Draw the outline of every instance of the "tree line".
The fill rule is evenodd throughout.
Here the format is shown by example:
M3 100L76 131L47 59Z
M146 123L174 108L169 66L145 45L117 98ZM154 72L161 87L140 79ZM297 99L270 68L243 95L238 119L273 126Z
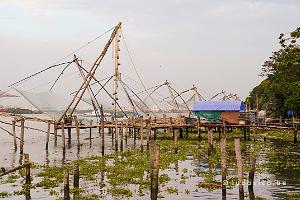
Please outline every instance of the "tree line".
M269 115L276 117L287 117L289 112L298 115L300 114L300 47L299 43L300 33L300 26L297 29L289 33L283 34L282 32L279 37L279 43L281 47L278 51L274 52L270 58L262 64L262 71L261 76L267 78L264 80L250 92L250 100L253 110L257 107L258 102L258 110L266 110Z

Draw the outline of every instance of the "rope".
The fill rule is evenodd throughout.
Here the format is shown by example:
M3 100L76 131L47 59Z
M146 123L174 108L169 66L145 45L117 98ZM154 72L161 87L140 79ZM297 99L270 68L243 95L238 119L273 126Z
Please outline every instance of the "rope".
M35 76L46 71L55 67L60 66L66 64L72 63L73 61L71 62L66 62L53 65L42 70L33 74L18 81L8 86L9 87L16 86L14 85L19 84L24 81L34 77Z
M85 44L76 49L72 52L68 54L62 58L53 63L52 66L49 67L43 70L32 75L20 80L21 81L18 81L8 86L9 87L11 87L17 84L19 84L24 81L29 79L37 75L54 67L69 63L71 62L68 62L57 64L56 63L60 62L66 58L81 50L92 43L93 42L100 38L115 28L116 27L113 27L108 30L104 32L104 33L89 41Z
M135 107L134 103L129 94L123 83L121 82L122 87L125 92L128 99L133 109L134 114L135 113L138 113L136 108Z
M126 42L124 35L122 31L122 28L121 30L122 38L124 42L126 50L129 56L130 60L131 63L140 82L147 94L155 105L157 106L160 111L162 109L159 106L150 95L146 88L146 87L143 82L139 74L135 65L133 61L133 59L129 51L129 49Z
M155 116L157 116L155 114L145 103L131 88L122 81L120 79L120 82L124 84L137 98L141 101L141 103L145 105L147 109L149 109L150 112Z
M61 72L57 78L54 82L50 89L50 91L51 91L58 81L63 74L66 69L75 61L73 59L73 61L67 64Z

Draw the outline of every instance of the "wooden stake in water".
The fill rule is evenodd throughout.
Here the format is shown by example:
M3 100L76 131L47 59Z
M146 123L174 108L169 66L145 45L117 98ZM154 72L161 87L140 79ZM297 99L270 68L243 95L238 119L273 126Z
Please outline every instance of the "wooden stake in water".
M62 141L63 152L65 152L65 136L64 123L64 119L61 123L61 127Z
M214 149L214 146L213 141L214 143L213 138L213 129L209 129L208 132L208 138L209 150L208 154L211 155L209 154L213 153Z
M15 152L17 150L17 146L16 133L16 122L14 119L12 122L12 126L13 140Z
M90 127L89 132L89 137L91 141L92 138L92 128ZM91 127L93 124L93 120L90 120L90 125Z
M69 181L69 172L66 168L64 171L64 200L70 200L70 196Z
M198 139L201 140L201 129L200 124L201 126L200 117L197 117L197 129L198 135Z
M25 184L29 185L31 184L30 169L30 165L27 165L25 168L25 178L26 176L25 180ZM30 162L29 158L29 154L24 154L24 164L29 164Z
M129 129L129 120L130 119L126 120L125 125L125 142L127 148L128 137Z
M147 131L147 150L149 150L149 144L151 137L151 119L147 119L146 123Z
M124 124L123 126L123 121L121 122L120 133L120 150L123 151L123 132L124 126L123 128Z
M74 119L76 128L77 142L77 147L80 147L80 129L78 120L77 116L74 116Z
M57 144L57 123L55 120L54 125L54 143L56 147Z
M156 144L155 143L154 141L150 141L150 186L151 196L150 194L151 200L157 200L158 192L158 183L159 171L160 153L160 146Z
M244 200L244 196L243 181L243 165L241 153L240 142L240 138L235 138L234 141L235 147L235 151L237 163L238 178L239 190L239 198L240 200Z
M118 151L118 137L119 139L118 133L119 135L118 126L118 122L116 119L115 124L115 151Z
M23 154L24 140L24 129L25 119L23 118L20 119L21 124L21 128L20 139L20 154Z
M74 189L76 189L75 193L74 191L74 195L73 199L77 199L79 196L79 182L80 178L79 165L77 162L74 167L74 180L73 185Z
M100 136L101 140L102 156L104 156L105 144L104 138L105 140L104 133L104 127L105 129L104 124L104 115L103 108L102 104L100 108L101 120L100 118L101 122L101 127L100 132L101 138Z
M250 170L249 168L249 185L248 183L249 198L250 200L254 200L255 199L253 187L254 179L255 169L256 159L256 155L254 151L253 146L251 146L251 152L249 166Z
M227 169L227 164L226 159L227 155L226 148L226 133L225 124L223 121L223 133L221 137L220 150L221 148L221 160L222 174L221 172L222 178L222 200L226 200L226 190L227 184L224 183L226 183Z
M174 151L176 155L178 152L178 136L177 132L178 134L178 129L173 129L174 135Z
M294 143L297 143L297 136L298 128L298 124L297 124L294 129Z
M141 119L140 124L140 142L141 152L143 152L143 147L144 143L143 145L144 138L143 131L143 119Z
M48 125L47 133L46 142L46 150L48 150L48 148L50 136L51 123L49 120Z

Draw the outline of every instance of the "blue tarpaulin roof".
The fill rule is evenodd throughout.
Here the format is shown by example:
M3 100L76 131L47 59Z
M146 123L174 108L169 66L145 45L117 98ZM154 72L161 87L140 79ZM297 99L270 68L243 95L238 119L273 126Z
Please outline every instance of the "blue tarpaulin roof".
M219 112L224 111L235 112L244 111L245 109L245 103L241 101L233 101L229 100L231 101L197 101L192 110L194 112L207 111L211 112L215 111Z

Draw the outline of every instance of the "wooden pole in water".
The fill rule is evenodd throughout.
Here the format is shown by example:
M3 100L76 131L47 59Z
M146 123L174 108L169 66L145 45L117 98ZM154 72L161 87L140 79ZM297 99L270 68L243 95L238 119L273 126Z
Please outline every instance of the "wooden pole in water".
M54 143L56 147L57 144L57 123L55 120L54 125Z
M174 137L173 123L173 120L171 116L169 119L169 128L170 126L169 131L173 136Z
M201 126L200 118L198 115L197 120L197 126L198 138L200 142L201 140L201 129L200 124Z
M48 148L50 136L51 122L48 122L47 136L46 139L46 150L48 150Z
M101 126L100 132L101 138L100 136L101 140L102 156L104 156L105 146L104 147L105 143L104 130L105 126L104 128L104 114L103 107L101 104L100 109L101 120L100 118Z
M123 132L124 126L123 128L124 124L123 126L123 121L121 121L120 134L120 150L123 151Z
M239 190L239 198L240 200L244 200L244 196L243 181L243 163L241 153L240 142L240 138L235 138L234 141L235 147L235 151L237 163L238 178Z
M92 136L92 128L90 127L89 130L89 137L91 140ZM90 122L90 126L91 126L93 125L93 120L91 118Z
M297 143L297 136L298 128L298 124L297 124L294 129L294 143Z
M177 136L178 129L173 129L174 135L174 151L176 155L178 152L178 134Z
M23 118L20 119L21 123L21 129L20 144L20 154L23 154L24 140L24 127L25 119Z
M149 150L149 144L151 137L151 119L147 119L146 121L147 133L147 150Z
M64 171L64 200L70 200L70 196L69 181L69 172L66 168Z
M29 185L31 184L30 169L30 165L27 165L25 168L25 184ZM30 163L29 156L29 154L24 154L24 164L26 164Z
M213 140L213 129L209 128L211 129L208 129L208 136L209 150L209 156L212 152L213 154L214 149Z
M17 146L16 135L16 121L14 120L12 121L12 125L13 139L14 146L15 152L17 150Z
M118 151L118 136L119 138L118 133L119 135L118 126L118 121L116 118L115 127L115 151Z
M158 179L159 171L160 153L160 146L156 144L155 143L154 141L150 141L150 186L151 196L150 194L151 200L157 200L158 192Z
M79 165L77 162L74 167L74 178L73 185L74 189L78 190L74 192L74 197L72 198L77 199L79 196L79 190L78 192L79 187L80 173L79 169Z
M143 118L141 118L140 123L140 142L141 152L143 152L143 143L144 139L143 130Z
M64 120L62 120L61 125L61 130L62 138L62 142L63 152L65 152L65 135L64 124Z
M222 173L221 171L222 179L222 200L226 200L226 191L227 183L226 185L227 168L227 164L226 159L227 155L226 148L226 142L227 144L226 137L227 137L226 135L225 122L223 122L223 133L221 137L220 150L221 148L221 161Z
M125 143L127 147L128 136L129 128L129 119L127 119L125 123Z
M255 168L256 161L256 157L255 153L253 149L253 146L251 146L252 151L251 152L249 166L250 170L249 168L249 181L248 185L249 197L250 200L254 200L255 199L253 187L254 180Z
M80 129L78 120L77 116L74 116L74 119L76 128L77 142L77 147L80 147Z

